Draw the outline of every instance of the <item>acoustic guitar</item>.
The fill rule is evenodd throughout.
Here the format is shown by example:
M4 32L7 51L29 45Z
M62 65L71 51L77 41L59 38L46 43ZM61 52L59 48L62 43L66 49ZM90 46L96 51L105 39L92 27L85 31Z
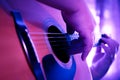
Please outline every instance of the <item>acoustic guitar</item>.
M71 55L67 54L70 53L72 51L71 48L71 42L72 40L69 34L67 33L63 33L62 30L61 32L57 26L52 25L48 27L48 31L47 33L43 30L40 28L36 27L30 23L24 20L20 14L20 12L14 11L13 11L11 16L6 13L1 9L0 10L1 15L0 18L0 65L0 80L90 80L91 78L91 76L88 68L86 62L81 60L81 57L80 59L81 54Z

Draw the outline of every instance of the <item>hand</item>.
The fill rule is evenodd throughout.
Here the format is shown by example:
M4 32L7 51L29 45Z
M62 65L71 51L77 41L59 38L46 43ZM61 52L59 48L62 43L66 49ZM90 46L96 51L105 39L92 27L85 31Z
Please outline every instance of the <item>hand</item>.
M81 55L82 60L85 60L87 56L93 45L93 36L92 32L93 34L93 28L94 30L95 23L89 11L85 11L85 10L81 12L80 11L73 13L69 13L69 14L62 12L63 17L67 25L68 33L72 34L75 30L76 31L78 32L80 37L79 39L74 41L73 43L76 43L73 45L73 49L74 51L76 47L78 51L79 48L79 53L82 52L82 57ZM82 43L82 47L76 46L76 45L80 45L81 46L81 42ZM71 54L75 54L77 53L73 53Z
M112 39L108 36L105 34L103 35L102 36L102 37L99 41L97 46L96 53L94 57L93 62L94 64L96 62L104 56L106 56L104 57L109 59L107 60L112 60L113 62L114 58L116 52L117 53L119 46L118 42L116 42L116 41ZM104 50L104 54L102 51L102 47Z
M114 59L115 54L118 50L119 46L118 42L117 42L106 35L105 34L101 36L103 37L99 40L98 44L99 43L97 46L96 53L93 59L93 64L92 62L93 65L91 67L91 71L93 78L93 80L99 80L106 74L109 69L109 68L111 65ZM102 51L102 47L104 50L104 54Z
M117 53L119 46L118 42L117 42L106 35L104 35L106 36L101 38L101 39L103 43L101 43L101 46L104 50L106 54L106 57L112 60L114 60L115 53Z

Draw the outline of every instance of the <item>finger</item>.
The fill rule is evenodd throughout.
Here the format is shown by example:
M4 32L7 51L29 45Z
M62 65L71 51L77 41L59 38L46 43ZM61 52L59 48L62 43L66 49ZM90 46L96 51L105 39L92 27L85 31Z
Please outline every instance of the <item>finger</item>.
M84 61L88 55L92 47L92 42L90 41L91 42L87 41L85 41L89 43L86 43L85 48L84 46L83 52L81 56L82 60Z
M102 34L101 36L105 38L111 38L106 34Z
M102 41L110 47L112 48L113 47L118 47L119 45L119 43L114 40L110 38L109 39L107 38L101 38Z
M95 46L97 46L95 47L102 45L100 44L105 42L101 39L99 39Z
M101 39L103 43L107 43L109 41L108 38L106 38L102 37Z
M115 53L117 53L119 49L119 43L115 49Z
M101 46L102 44L102 46L105 51L105 58L107 59L108 58L109 60L109 57L112 61L114 59L115 53L114 49L109 49L111 48L104 46L106 45L102 43Z
M97 46L96 51L96 53L101 53L101 46Z
M107 46L106 47L104 43L101 43L101 46L107 54L108 52L109 54L108 50L109 52L109 48Z
M108 45L109 46L113 46L111 45L112 41L113 40L106 38L102 37L101 39L103 43Z
M86 58L88 55L91 49L92 48L86 48L85 46L86 50L84 50L81 56L81 58L83 61L87 59Z

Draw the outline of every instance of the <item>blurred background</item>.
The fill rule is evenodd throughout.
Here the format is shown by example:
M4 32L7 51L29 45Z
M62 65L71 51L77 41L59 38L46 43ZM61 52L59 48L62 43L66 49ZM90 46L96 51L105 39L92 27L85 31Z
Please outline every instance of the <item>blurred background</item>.
M119 37L120 31L120 0L86 0L86 1L91 12L92 13L97 24L95 30L95 38L96 42L100 37L100 34L105 33L110 36L114 39L119 42L120 45L120 35ZM120 74L119 76L120 72L120 50L119 50L115 57L115 59L112 65L109 70L105 76L102 80L120 80ZM90 67L91 65L92 58L94 54L93 54L95 49L93 48L91 51L92 54L89 55L87 59L87 62Z

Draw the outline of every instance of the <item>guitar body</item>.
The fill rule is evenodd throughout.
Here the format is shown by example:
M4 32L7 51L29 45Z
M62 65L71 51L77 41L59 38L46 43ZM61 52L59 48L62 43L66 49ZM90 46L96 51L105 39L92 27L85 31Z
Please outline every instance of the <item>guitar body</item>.
M40 62L40 66L42 70L44 78L48 80L55 80L53 79L65 80L66 78L63 78L66 76L67 77L68 80L90 80L91 78L89 70L87 66L86 62L82 61L80 57L82 56L79 54L72 56L67 63L65 63L58 59L54 53L54 52L52 49L50 43L49 45L48 37L47 35L35 34L31 32L35 32L46 33L42 28L36 27L30 23L26 21L25 22L26 24L30 34L32 40L34 45ZM1 13L0 20L0 80L35 80L35 77L33 73L30 68L28 63L24 52L19 40L18 36L16 32L15 25L12 16L11 16L7 14L0 8L0 15ZM59 76L56 78L54 78L54 76ZM72 73L67 75L67 73L70 73L70 72ZM61 74L64 77L60 77ZM55 70L55 65L57 65L56 68ZM65 74L63 75L66 71L66 75ZM58 71L57 73L57 69L59 69ZM60 73L59 71L60 69ZM71 76L72 74L72 78ZM51 65L52 64L54 65ZM53 71L54 70L56 71ZM58 73L60 74L57 74Z
M14 26L14 22L12 16L10 16L7 14L0 8L0 14L1 12L0 21L0 56L1 54L0 59L0 80L35 80L34 76L29 67L27 63L26 64L26 60L24 52L22 49L20 42L16 33L15 27Z

